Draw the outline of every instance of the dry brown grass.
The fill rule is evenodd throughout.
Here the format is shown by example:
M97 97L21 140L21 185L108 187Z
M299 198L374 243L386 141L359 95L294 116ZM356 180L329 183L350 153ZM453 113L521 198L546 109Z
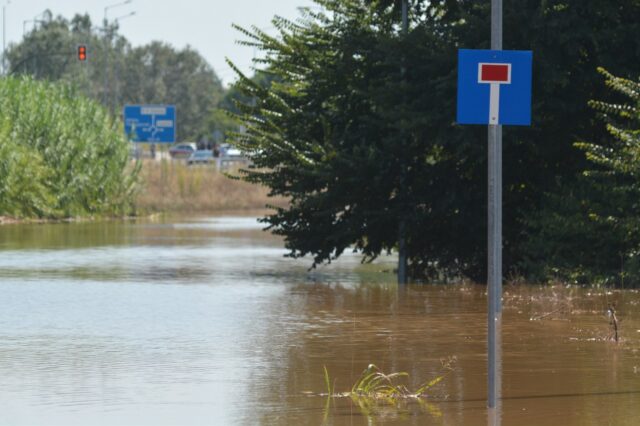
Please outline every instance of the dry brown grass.
M282 198L269 198L267 188L232 179L219 172L212 166L187 166L182 162L165 160L159 161L144 160L140 174L141 187L137 197L136 204L138 212L160 212L165 213L186 212L190 213L229 210L235 210L264 209L266 205L286 205L286 200Z

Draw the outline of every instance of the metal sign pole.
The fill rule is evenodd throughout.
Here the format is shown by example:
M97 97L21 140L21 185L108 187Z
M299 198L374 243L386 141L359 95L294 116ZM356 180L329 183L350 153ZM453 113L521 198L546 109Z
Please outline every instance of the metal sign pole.
M398 284L407 284L407 234L406 217L403 212L398 225L398 261L397 280ZM408 0L403 0L402 5L402 32L403 36L406 36L408 32ZM400 186L401 202L404 202L405 198L402 194L406 194L405 175L404 167L402 167L400 171ZM401 70L401 74L403 81L406 79L406 62L404 56L403 58ZM400 129L400 137L404 139L405 138L404 129ZM402 102L406 107L406 95Z
M497 370L499 351L499 336L497 332L501 331L501 316L502 308L501 304L502 286L502 126L498 124L489 124L488 129L488 284L488 408L495 408L500 389L500 378ZM491 0L491 50L502 50L502 0Z

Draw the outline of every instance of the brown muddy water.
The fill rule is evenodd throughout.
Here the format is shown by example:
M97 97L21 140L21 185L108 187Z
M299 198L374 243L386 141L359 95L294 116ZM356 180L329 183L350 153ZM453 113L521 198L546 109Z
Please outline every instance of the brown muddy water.
M486 296L484 287L469 285L412 285L399 289L394 283L392 256L364 268L352 253L327 267L308 272L308 260L287 260L280 240L261 232L254 218L241 217L214 217L193 219L45 225L9 225L0 227L0 425L281 425L640 425L640 295L635 291L611 291L565 287L505 287L503 325L502 397L496 420L489 418L486 407ZM455 369L423 399L388 402L325 397L324 365L337 392L347 391L370 362L387 372L405 371L411 375L406 385L412 388L439 375L442 359L456 358ZM622 340L617 344L607 339L610 332L605 310L610 302L616 302Z

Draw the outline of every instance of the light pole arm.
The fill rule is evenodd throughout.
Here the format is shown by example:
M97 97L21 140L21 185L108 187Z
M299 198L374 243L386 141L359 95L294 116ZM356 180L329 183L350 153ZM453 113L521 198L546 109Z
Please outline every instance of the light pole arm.
M131 4L133 0L126 0L126 1L113 4L105 7L104 10L104 23L106 27L107 22L108 10L111 9L129 4Z

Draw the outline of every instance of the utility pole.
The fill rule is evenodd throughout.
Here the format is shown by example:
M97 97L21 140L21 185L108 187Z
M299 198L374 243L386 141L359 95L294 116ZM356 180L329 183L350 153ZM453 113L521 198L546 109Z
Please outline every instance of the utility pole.
M502 126L498 124L488 124L488 277L487 281L488 289L488 408L496 408L496 402L500 395L501 381L498 363L500 357L502 308L501 298L502 294ZM502 0L491 0L491 50L502 50Z
M406 196L406 180L405 176L406 172L406 164L402 163L400 173L400 192L401 210L398 228L398 263L397 278L398 284L407 284L407 266L408 260L406 242L407 229L406 228L405 206ZM404 38L408 33L408 0L402 0L402 34ZM401 74L403 82L406 80L406 68L404 58L401 69ZM405 136L405 132L403 127L401 130L401 137L404 142ZM405 153L400 151L400 154L404 159ZM404 99L404 103L406 106L406 99Z

